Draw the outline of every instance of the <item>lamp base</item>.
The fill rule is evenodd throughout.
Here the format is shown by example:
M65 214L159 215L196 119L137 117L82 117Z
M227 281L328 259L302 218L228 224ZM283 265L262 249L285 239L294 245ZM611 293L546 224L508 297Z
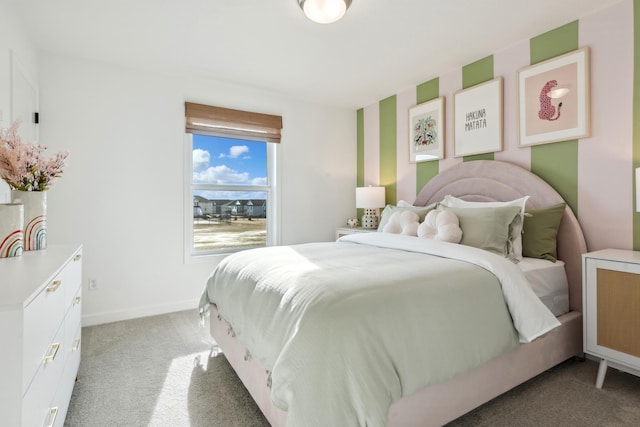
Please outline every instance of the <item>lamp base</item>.
M365 213L362 217L361 224L362 228L369 229L373 229L378 228L379 220L376 214L376 210L372 209L365 209Z

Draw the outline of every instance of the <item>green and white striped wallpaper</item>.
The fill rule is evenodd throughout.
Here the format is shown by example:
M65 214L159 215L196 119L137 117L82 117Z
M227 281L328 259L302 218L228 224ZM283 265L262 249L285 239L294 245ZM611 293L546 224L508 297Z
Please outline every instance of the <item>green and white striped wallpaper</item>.
M505 41L505 49L393 95L357 110L357 185L382 185L386 187L387 203L395 204L399 200L413 201L419 189L440 171L460 162L484 159L508 161L529 169L547 181L566 199L583 226L589 250L611 247L640 250L640 216L635 212L633 168L640 165L640 104L640 30L640 0L625 0L615 5L519 43ZM523 147L519 147L517 139L517 71L525 67L580 48L590 46L591 138ZM504 149L499 152L459 158L453 158L453 96L455 92L498 77L504 78ZM445 96L445 159L419 163L410 163L408 153L408 108L441 96Z

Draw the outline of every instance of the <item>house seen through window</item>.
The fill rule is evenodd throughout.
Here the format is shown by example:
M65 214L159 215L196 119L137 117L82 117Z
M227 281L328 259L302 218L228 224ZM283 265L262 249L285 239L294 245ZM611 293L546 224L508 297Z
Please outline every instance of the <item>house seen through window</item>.
M267 207L269 191L267 169L267 143L193 134L193 251L212 251L267 246Z
M282 117L186 102L185 107L186 130L185 183L185 256L189 258L278 244L277 222L277 152L282 126Z

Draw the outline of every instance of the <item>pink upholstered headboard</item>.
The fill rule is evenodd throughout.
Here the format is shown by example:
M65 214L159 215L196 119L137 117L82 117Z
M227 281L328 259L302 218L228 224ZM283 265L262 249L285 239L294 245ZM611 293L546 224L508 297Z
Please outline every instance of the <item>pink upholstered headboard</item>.
M430 180L420 192L413 205L423 206L440 201L448 194L467 200L478 201L508 201L529 195L526 209L537 209L564 202L563 198L547 183L535 174L514 164L499 161L480 160L462 163L447 169ZM569 284L570 307L572 311L582 311L582 254L587 251L586 244L580 225L568 204L558 231L557 246L558 258L564 261Z

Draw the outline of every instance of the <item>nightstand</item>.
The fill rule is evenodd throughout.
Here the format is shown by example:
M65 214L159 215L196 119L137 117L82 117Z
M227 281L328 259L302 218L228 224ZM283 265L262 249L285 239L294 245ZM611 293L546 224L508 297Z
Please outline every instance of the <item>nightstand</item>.
M375 228L371 228L353 227L339 227L341 228L336 228L336 240L341 237L345 235L353 234L358 233L364 233L375 232L378 230Z
M596 380L596 388L602 388L608 366L636 375L640 376L640 304L640 252L625 250L607 249L583 254L583 301L584 353L602 358Z

